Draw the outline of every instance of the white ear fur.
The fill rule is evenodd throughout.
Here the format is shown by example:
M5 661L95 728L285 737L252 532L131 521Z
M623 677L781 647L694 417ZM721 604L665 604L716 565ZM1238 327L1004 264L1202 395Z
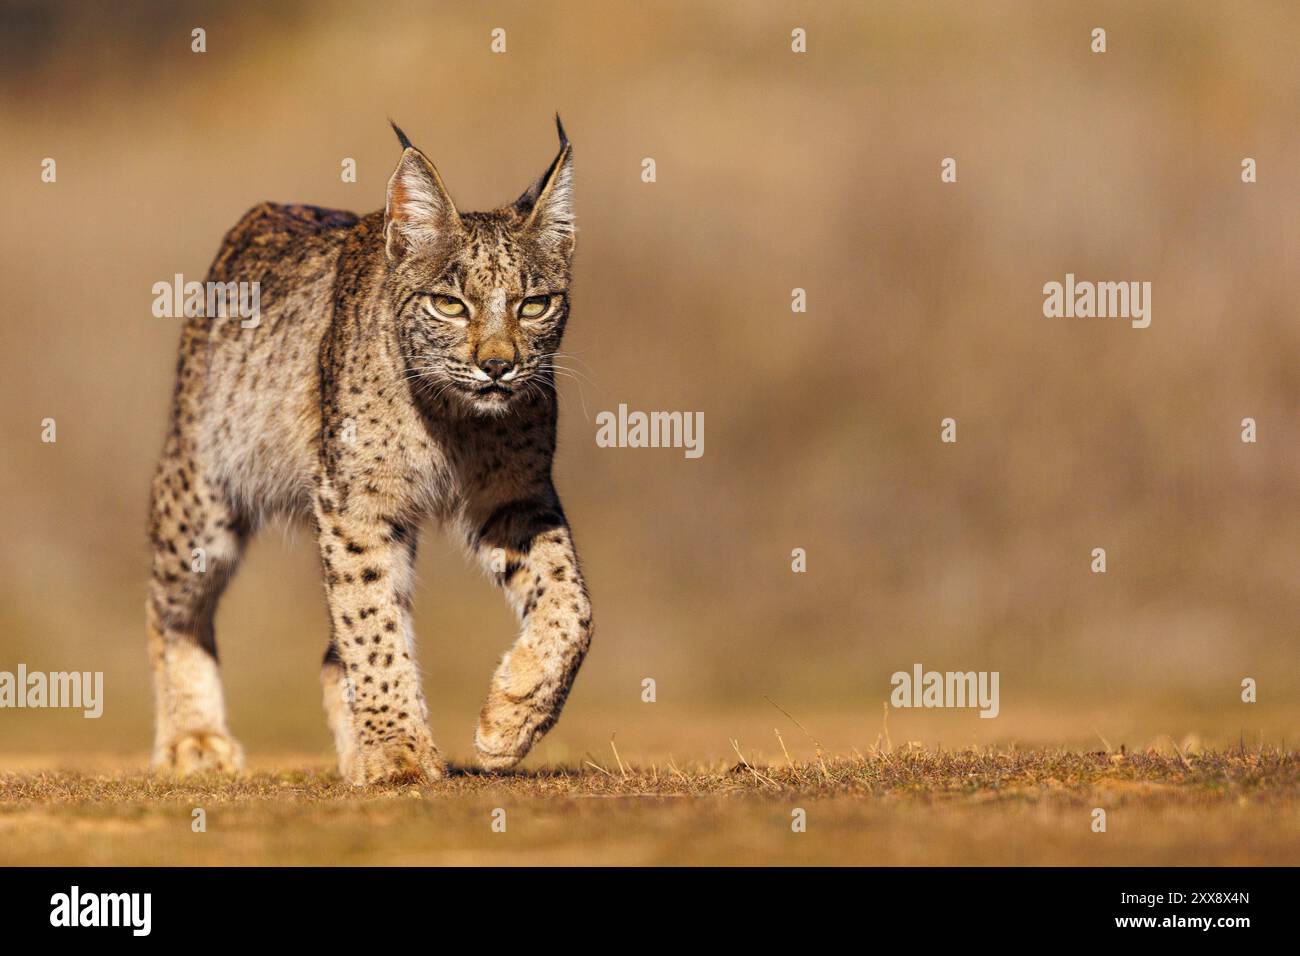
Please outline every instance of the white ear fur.
M416 148L408 147L404 151L397 167L388 183L385 216L385 241L389 258L397 258L406 251L427 247L458 223L458 213L435 168Z
M573 178L571 146L566 141L533 205L525 226L539 242L560 250L571 246L575 237L575 229L572 205Z

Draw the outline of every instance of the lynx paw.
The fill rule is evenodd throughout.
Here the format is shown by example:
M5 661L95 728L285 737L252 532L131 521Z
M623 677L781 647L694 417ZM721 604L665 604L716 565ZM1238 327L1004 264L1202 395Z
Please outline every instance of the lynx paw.
M180 735L167 742L160 742L156 748L153 759L153 767L156 772L181 776L209 772L234 773L242 769L244 764L243 749L235 739L224 733L207 731L197 731Z
M479 764L487 770L505 770L513 766L526 756L535 740L554 721L538 711L532 702L512 700L504 694L493 692L481 712L475 736L475 745Z
M536 739L554 723L563 696L545 693L547 685L546 675L535 654L528 647L516 647L504 657L493 677L488 697L481 712L475 738L475 745L480 765L489 770L506 770L526 756Z
M355 786L405 782L432 782L446 776L446 764L432 742L426 739L403 737L372 745L358 746L349 757L341 760L341 769L349 783Z

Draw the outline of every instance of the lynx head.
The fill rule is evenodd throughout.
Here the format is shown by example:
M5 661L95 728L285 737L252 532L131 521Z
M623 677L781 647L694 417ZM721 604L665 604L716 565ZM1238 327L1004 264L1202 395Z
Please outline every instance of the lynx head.
M419 394L446 396L478 413L501 414L522 394L553 387L552 362L567 319L571 259L575 241L572 208L572 149L557 115L560 149L545 173L511 204L487 213L459 213L433 164L393 125L405 151L388 184L384 228L390 302L397 320L407 367Z

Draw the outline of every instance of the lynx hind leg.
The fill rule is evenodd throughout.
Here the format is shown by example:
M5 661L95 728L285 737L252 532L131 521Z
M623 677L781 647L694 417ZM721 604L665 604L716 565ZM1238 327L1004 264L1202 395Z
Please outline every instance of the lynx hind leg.
M355 689L347 679L342 661L332 641L323 660L321 675L324 707L328 724L335 742L341 776L346 780L354 778L356 770L355 731L352 720L351 706L355 696Z
M150 534L154 551L147 615L148 643L154 677L155 699L155 741L151 764L156 771L184 775L208 771L233 772L243 768L243 751L228 730L212 620L220 597L238 563L245 537L239 522L184 459L168 455L154 480Z

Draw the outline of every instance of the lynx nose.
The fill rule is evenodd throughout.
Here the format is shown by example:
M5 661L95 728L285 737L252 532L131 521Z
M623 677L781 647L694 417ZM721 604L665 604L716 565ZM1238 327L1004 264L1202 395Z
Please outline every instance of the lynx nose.
M514 363L505 359L499 358L490 358L480 362L480 368L494 381L498 380L504 375L510 372L514 367Z

